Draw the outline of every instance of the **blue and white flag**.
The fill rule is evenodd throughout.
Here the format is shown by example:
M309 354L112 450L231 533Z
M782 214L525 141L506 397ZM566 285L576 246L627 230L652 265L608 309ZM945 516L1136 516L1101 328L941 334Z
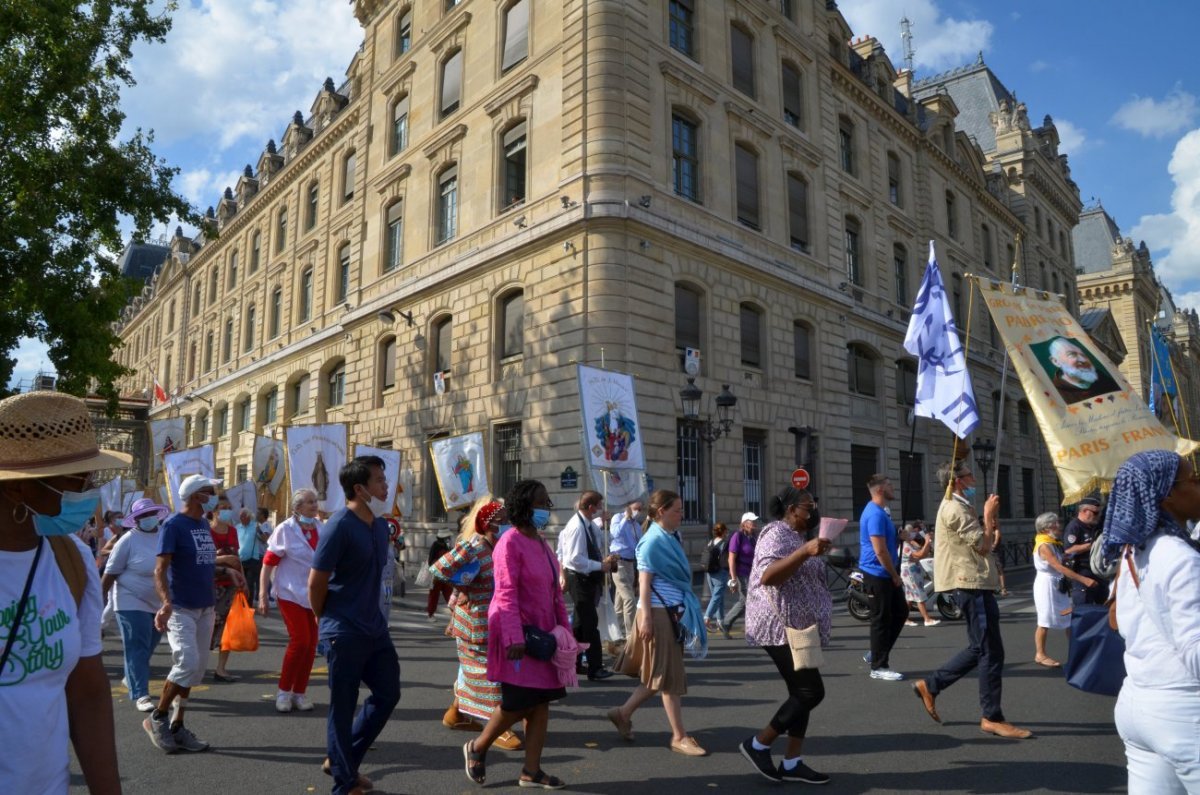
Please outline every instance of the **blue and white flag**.
M1161 331L1156 324L1151 327L1152 361L1151 385L1149 407L1156 416L1162 417L1164 412L1164 405L1171 401L1163 401L1163 396L1175 397L1178 391L1171 362L1169 346Z
M974 397L972 384L955 322L936 260L933 241L930 241L929 261L917 297L904 342L904 348L919 359L914 415L934 418L942 422L960 438L967 438L981 421Z

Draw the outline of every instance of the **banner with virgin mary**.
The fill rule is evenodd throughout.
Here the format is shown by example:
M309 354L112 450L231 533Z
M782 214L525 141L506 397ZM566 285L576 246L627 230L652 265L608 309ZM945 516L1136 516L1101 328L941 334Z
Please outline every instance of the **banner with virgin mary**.
M589 468L601 470L644 470L642 431L639 423L633 379L631 375L578 365L578 376L585 451Z

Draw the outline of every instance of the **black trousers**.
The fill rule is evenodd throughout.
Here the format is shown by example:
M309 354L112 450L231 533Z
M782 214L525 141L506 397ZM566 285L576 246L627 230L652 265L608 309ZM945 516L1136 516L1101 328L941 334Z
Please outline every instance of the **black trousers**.
M868 594L870 613L870 631L871 669L889 668L889 654L903 628L908 617L909 611L902 586L895 586L890 577L879 577L863 572L864 591Z
M811 711L823 700L825 693L819 669L808 669L794 670L791 652L787 645L763 647L776 666L788 689L788 697L779 708L770 721L771 728L780 734L785 734L793 738L801 738L805 737Z
M993 592L985 590L960 589L954 592L955 599L963 610L967 625L968 645L925 680L931 694L937 695L973 669L979 667L979 697L982 717L992 721L1001 722L1005 720L1001 707L1002 683L1002 672L1005 654L1001 635L998 606Z
M573 635L579 644L590 644L584 654L588 674L594 674L603 667L603 659L597 607L604 577L577 573L572 570L566 570L566 577L569 594L574 604L573 611Z

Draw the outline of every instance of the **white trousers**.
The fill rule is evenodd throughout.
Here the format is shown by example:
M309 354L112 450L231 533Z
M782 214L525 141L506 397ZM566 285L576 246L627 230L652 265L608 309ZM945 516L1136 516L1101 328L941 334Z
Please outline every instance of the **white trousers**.
M1138 688L1126 681L1119 695L1115 711L1116 726L1125 746L1127 761L1129 795L1200 795L1200 693L1189 693L1179 690L1154 690Z

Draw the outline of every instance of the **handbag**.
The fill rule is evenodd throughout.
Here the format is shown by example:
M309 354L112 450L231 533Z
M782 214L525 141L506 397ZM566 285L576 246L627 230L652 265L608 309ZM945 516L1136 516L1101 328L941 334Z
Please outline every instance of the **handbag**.
M419 588L428 588L432 586L433 577L429 566L423 566L419 570L415 580L415 586Z
M819 668L823 663L823 657L819 629L816 623L802 629L797 629L789 627L775 601L768 596L767 600L785 630L786 641L792 655L794 670Z
M552 633L541 629L534 624L526 624L522 626L524 639L525 655L541 661L551 661L557 652L557 640ZM550 563L552 582L554 578L555 567L547 545L543 541L543 548ZM551 599L552 603L557 599L552 586L551 593Z
M254 611L249 607L244 591L239 590L235 595L222 632L221 645L221 651L253 652L257 650L259 643Z
M1116 628L1116 579L1119 575L1120 558L1118 564L1109 605L1077 605L1073 607L1071 634L1065 672L1068 684L1086 692L1112 696L1118 695L1126 675L1123 657L1126 644ZM1129 560L1130 553L1126 547L1124 559L1129 568L1135 587L1140 590L1136 569Z
M667 606L666 602L651 584L652 590L663 604L671 624L674 640L681 645L685 645L686 633L681 621L681 618L684 610L682 605Z

